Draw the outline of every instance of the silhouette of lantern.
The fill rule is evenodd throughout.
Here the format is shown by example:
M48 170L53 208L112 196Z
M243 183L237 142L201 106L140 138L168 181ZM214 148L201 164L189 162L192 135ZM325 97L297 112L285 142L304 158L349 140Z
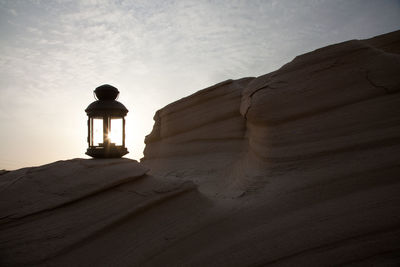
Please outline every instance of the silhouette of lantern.
M118 89L110 85L106 84L96 88L94 91L96 101L90 104L85 110L88 116L88 148L86 154L95 158L117 158L121 157L129 152L125 146L125 117L128 112L127 108L121 103L116 100L119 94Z

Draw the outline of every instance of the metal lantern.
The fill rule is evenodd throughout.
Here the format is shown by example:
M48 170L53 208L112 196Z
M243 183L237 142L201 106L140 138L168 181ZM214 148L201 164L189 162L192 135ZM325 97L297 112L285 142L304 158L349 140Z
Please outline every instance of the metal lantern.
M106 84L96 88L94 91L96 101L90 104L85 110L88 116L88 148L86 154L95 158L117 158L121 157L129 152L125 146L125 117L128 112L127 108L121 103L116 100L119 94L118 89L110 85Z

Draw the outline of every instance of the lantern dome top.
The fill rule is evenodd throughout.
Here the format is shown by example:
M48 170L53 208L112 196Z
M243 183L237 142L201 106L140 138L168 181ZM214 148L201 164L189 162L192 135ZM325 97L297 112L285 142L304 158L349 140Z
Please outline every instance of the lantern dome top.
M101 116L99 117L106 116L124 116L128 113L128 109L121 103L115 100L118 97L119 93L118 89L108 84L105 84L98 87L94 90L96 101L90 104L85 110L88 116Z
M102 116L106 115L117 116L124 116L128 113L128 109L121 103L117 101L109 101L97 100L89 105L85 110L88 115L91 116Z
M118 89L108 84L105 84L98 87L94 90L94 92L98 100L114 100L118 98L119 93Z

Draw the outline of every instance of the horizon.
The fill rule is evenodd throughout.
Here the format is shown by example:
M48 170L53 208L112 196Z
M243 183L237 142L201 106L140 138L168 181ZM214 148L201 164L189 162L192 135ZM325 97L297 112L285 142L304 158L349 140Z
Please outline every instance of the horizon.
M142 157L145 135L150 134L154 123L153 118L155 112L172 102L225 80L262 75L278 69L297 56L325 46L353 39L366 39L400 29L400 2L391 0L379 1L298 1L294 3L289 1L134 1L56 1L49 3L39 0L25 1L0 1L1 32L2 36L0 48L1 70L0 108L3 146L0 152L0 169L12 170L24 167L30 167L72 158L89 158L85 153L87 146L87 116L84 109L94 101L93 90L103 84L111 84L120 90L119 101L127 107L126 146L130 152L126 157L138 160Z

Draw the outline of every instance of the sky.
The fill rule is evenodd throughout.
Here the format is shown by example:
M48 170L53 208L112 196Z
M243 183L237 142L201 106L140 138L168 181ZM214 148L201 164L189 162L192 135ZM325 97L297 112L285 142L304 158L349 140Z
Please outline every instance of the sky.
M352 39L364 39L400 29L400 0L180 0L0 0L0 141L0 169L10 170L74 158L86 158L87 140L87 117L84 110L93 100L93 90L103 84L111 84L120 90L119 100L128 108L126 146L130 152L127 157L139 160L143 155L144 137L152 131L154 113L167 104L224 80L258 76L274 71L297 56L324 46Z

